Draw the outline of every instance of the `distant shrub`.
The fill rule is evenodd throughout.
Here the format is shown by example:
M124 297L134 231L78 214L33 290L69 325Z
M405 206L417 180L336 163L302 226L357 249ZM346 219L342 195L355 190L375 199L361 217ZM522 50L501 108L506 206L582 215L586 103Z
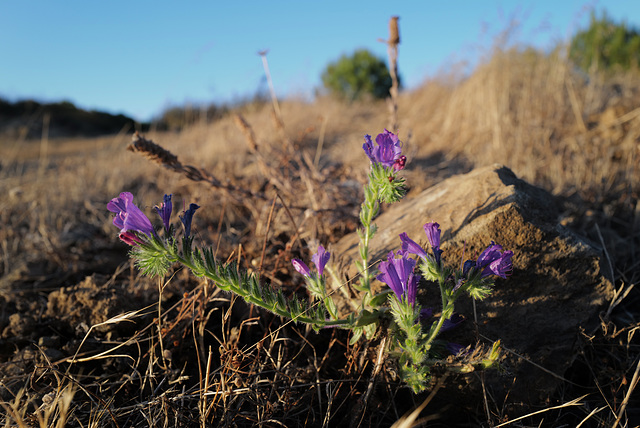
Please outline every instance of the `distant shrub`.
M364 49L355 51L351 56L343 55L336 61L329 64L323 72L321 77L324 87L333 95L350 100L358 99L366 95L379 99L387 97L392 84L392 80L388 69L384 61L374 56L370 51Z
M589 27L577 33L571 40L569 55L572 61L578 66L586 71L591 69L608 70L618 69L627 70L632 68L636 69L640 63L640 34L637 29L628 27L626 23L616 23L609 18L604 11L600 19L592 12Z
M174 106L166 108L154 121L155 129L164 130L179 131L187 127L200 122L210 123L219 119L225 115L228 111L229 107L225 105L219 105L213 104Z

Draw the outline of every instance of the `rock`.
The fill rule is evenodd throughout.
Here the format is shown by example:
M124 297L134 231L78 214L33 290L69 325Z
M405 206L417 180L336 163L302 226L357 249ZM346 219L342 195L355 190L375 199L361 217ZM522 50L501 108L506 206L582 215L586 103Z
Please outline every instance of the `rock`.
M370 246L371 261L383 259L388 252L400 249L399 233L407 232L410 238L428 248L423 225L430 221L439 222L442 232L443 261L450 265L459 265L463 260L475 258L492 240L513 252L513 275L506 280L497 279L493 295L476 303L478 336L473 325L473 303L467 295L456 302L456 311L466 316L466 345L475 343L476 338L484 343L500 339L506 354L507 375L487 372L487 384L498 403L509 393L509 399L533 404L547 401L560 381L555 375L562 376L574 358L581 328L590 331L597 326L599 312L613 296L613 285L601 274L599 250L558 223L559 209L552 195L519 179L506 167L494 165L451 178L387 208L374 222L380 227ZM345 237L332 248L332 253L342 256L338 263L342 273L352 279L356 274L352 261L358 257L358 236L353 234ZM420 302L439 311L439 292L432 288L421 291Z

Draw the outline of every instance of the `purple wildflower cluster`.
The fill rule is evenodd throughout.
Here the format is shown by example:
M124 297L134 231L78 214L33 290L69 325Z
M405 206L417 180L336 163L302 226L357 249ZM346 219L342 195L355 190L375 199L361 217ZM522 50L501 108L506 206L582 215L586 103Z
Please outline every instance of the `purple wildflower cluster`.
M506 279L507 276L511 274L512 268L512 260L513 252L508 250L501 253L502 247L492 241L490 245L480 254L476 261L468 260L464 263L463 270L464 274L466 275L472 267L481 271L481 277L484 278L493 275Z
M107 205L107 209L117 214L113 220L113 224L121 229L119 237L125 243L132 246L136 246L144 242L137 234L143 234L150 238L156 235L154 228L147 216L133 203L133 195L129 192L122 192L117 198L113 198ZM164 202L154 208L162 220L165 230L169 231L171 214L172 214L172 195L164 195ZM183 215L180 216L185 232L185 238L190 235L191 224L194 213L199 206L191 203L189 209L184 211Z
M324 269L330 258L330 252L326 252L324 247L321 244L318 248L316 253L312 256L312 260L316 267L318 272L319 277L323 275ZM295 269L301 274L306 277L308 277L311 275L309 267L302 261L298 259L292 259L292 263Z
M501 246L492 241L490 245L482 252L476 261L468 260L464 263L463 274L467 275L471 268L482 270L481 277L484 278L493 275L505 278L511 273L512 267L512 263L511 259L513 255L512 251L503 251ZM437 222L431 222L424 225L424 229L433 251L436 264L440 267L442 250L440 248L441 231ZM405 232L399 235L402 242L402 250L412 254L417 255L426 261L428 258L426 251L414 241L410 239Z
M402 249L395 254L401 258L395 258L392 252L388 254L387 261L380 263L379 269L382 273L376 278L386 284L393 290L400 301L404 296L411 305L415 305L415 297L420 276L413 273L417 261L408 258L408 254L414 254L427 261L429 257L426 251L418 244L409 238L407 233L403 233L399 235L402 243ZM439 249L440 243L440 231L438 223L428 223L424 225L425 232L432 248L438 264L440 264L440 256L443 251Z
M416 264L415 260L409 259L407 255L412 254L419 256L427 264L435 262L437 269L441 267L441 256L443 252L440 248L441 232L438 222L430 222L423 226L433 253L433 258L417 243L408 237L407 232L399 235L403 247L394 256L393 252L388 253L387 262L381 262L379 268L381 273L377 278L388 285L394 292L400 301L404 295L409 303L414 304L419 276L413 273ZM512 251L502 251L502 247L492 241L490 245L480 254L476 261L469 260L464 263L463 274L466 278L472 268L481 271L480 277L485 278L492 275L505 278L512 272ZM457 286L461 285L463 278Z
M365 142L363 145L363 149L373 164L378 163L382 164L385 167L393 167L395 172L404 169L406 161L406 157L401 154L402 143L400 141L397 135L385 129L383 133L379 134L376 139L377 146L374 146L370 135L365 135Z

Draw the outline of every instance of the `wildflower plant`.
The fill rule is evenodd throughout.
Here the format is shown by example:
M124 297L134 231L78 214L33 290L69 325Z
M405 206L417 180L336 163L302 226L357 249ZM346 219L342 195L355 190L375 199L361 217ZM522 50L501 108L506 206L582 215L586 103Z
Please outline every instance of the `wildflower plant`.
M400 250L388 253L387 258L375 267L369 258L369 244L378 230L373 221L379 212L381 203L396 203L406 195L405 179L399 175L408 160L402 153L402 144L397 135L386 130L376 137L374 144L370 136L366 134L363 150L371 162L369 179L364 188L364 198L360 213L362 228L357 231L360 239L359 258L355 263L360 275L359 283L353 286L362 293L357 311L347 314L340 314L326 284L329 268L331 254L320 244L312 258L314 271L303 260L293 259L292 265L304 278L311 298L310 302L294 297L287 297L279 290L274 290L262 283L258 274L239 270L234 263L223 263L215 259L212 248L195 246L191 228L194 215L199 206L193 203L179 216L183 233L171 223L172 209L172 195L165 195L162 203L154 208L164 225L162 235L157 232L149 219L133 202L133 194L124 191L106 205L115 215L113 224L120 229L120 239L131 246L131 256L144 274L163 277L174 263L182 264L199 277L206 277L223 290L235 293L250 303L293 321L309 324L315 329L333 327L349 329L353 332L350 342L354 343L364 335L371 340L381 325L390 328L392 353L396 355L403 380L417 393L428 386L431 367L443 357L443 350L459 352L461 345L443 343L437 339L440 333L455 325L460 317L454 313L454 302L465 293L476 299L483 299L491 293L494 277L506 278L511 273L513 253L492 242L475 260L467 260L458 271L448 267L442 261L441 232L438 223L432 222L423 225L431 251L426 250L404 233L400 234ZM419 288L429 282L438 284L441 296L441 309L436 317L433 308L421 306ZM499 358L499 341L491 350L476 360L477 366L485 368L496 365ZM374 294L372 284L375 279L387 285L381 292Z

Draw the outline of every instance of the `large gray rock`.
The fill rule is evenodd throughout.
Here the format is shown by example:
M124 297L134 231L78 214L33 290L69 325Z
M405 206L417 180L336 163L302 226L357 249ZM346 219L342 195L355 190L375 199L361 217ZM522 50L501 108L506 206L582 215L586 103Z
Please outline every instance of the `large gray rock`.
M478 326L474 326L472 301L467 295L456 302L456 311L466 316L468 320L455 340L467 340L465 344L501 339L506 355L507 374L487 373L488 385L500 396L509 392L509 400L538 403L547 399L559 383L558 376L562 376L576 354L576 343L582 327L588 331L597 326L599 312L612 297L613 286L601 273L599 251L558 223L558 207L550 194L519 179L506 167L495 165L450 178L416 195L391 206L374 221L380 227L370 246L371 260L383 259L389 251L400 249L399 233L406 232L414 240L428 247L423 225L430 221L438 221L443 233L443 262L457 266L465 259L475 258L492 240L513 252L513 275L506 280L497 279L493 295L476 303ZM351 262L358 257L358 237L353 234L342 239L333 249L333 254L340 255L339 266L342 273L351 278L356 275ZM420 298L423 305L439 310L439 294L433 286L422 291Z

